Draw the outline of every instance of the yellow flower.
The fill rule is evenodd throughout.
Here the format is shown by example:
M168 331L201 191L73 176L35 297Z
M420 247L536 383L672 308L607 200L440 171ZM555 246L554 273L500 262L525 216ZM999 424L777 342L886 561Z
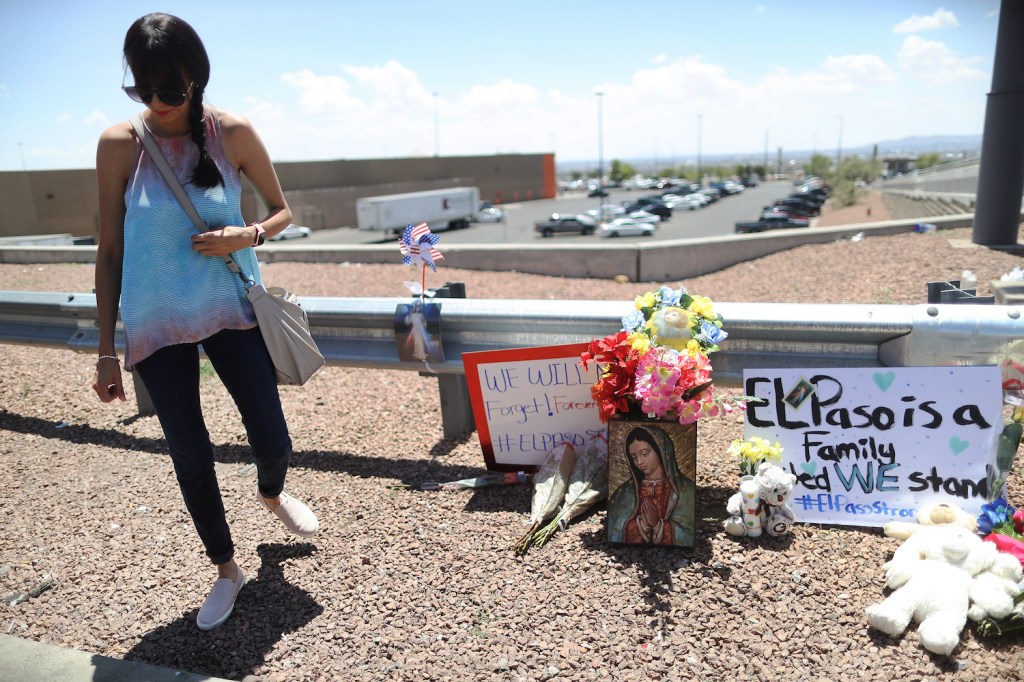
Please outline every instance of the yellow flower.
M699 342L695 339L691 339L687 342L686 351L691 357L697 358L703 352Z
M639 310L645 308L652 308L656 303L655 293L651 292L647 292L641 296L637 296L634 301L636 309Z
M645 353L650 349L651 343L650 337L648 335L641 332L633 332L627 336L627 340L633 349L639 353Z
M706 319L711 320L715 318L715 313L711 299L707 297L697 295L693 295L691 304L688 309L695 314Z

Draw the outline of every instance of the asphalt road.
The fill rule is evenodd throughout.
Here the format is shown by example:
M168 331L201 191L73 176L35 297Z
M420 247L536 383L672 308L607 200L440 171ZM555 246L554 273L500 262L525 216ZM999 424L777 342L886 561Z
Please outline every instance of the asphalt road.
M536 221L547 219L552 213L575 214L598 208L601 202L619 204L649 193L645 191L611 190L611 195L602 200L587 197L583 194L570 194L554 199L505 204L506 219L504 223L475 223L465 230L440 232L443 244L520 243L560 243L568 240L579 243L607 242L596 234L587 236L576 233L561 234L545 239L535 232L533 226ZM659 224L654 240L709 237L732 234L735 221L755 220L763 207L791 192L793 187L789 182L781 181L760 184L740 194L726 197L695 211L674 211L670 219ZM382 239L379 233L363 232L353 228L316 230L309 238L277 243L356 244L389 243L395 238ZM651 237L620 237L617 241L650 241Z

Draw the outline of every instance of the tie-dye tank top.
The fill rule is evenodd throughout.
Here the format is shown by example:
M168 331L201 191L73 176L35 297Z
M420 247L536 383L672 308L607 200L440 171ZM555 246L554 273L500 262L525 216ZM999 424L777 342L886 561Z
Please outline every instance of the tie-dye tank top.
M203 256L192 249L191 237L198 232L140 142L136 167L128 181L125 194L124 249L120 311L126 338L125 367L129 369L159 349L171 345L198 342L224 329L249 329L257 324L241 278L231 272L221 257ZM170 138L153 137L208 228L245 225L240 207L241 183L238 171L227 160L222 146L220 124L215 109L207 108L205 117L207 149L223 176L224 183L209 189L196 187L189 182L198 157L198 148L188 135ZM242 271L261 284L255 250L249 246L232 254Z

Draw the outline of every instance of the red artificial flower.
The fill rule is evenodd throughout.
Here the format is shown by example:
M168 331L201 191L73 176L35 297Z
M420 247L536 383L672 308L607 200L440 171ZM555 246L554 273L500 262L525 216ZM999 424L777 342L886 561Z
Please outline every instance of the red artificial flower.
M1001 533L993 532L985 537L984 541L993 543L1001 552L1009 554L1018 560L1024 568L1024 541L1018 539Z

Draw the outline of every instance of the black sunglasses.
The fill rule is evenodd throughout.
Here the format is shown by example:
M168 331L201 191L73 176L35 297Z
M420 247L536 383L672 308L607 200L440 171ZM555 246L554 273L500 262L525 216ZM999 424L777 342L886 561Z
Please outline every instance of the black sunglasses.
M133 86L121 86L125 93L134 101L149 105L155 96L167 106L175 107L179 106L185 102L189 92L195 83L190 83L185 92L170 91L162 90L155 90Z

